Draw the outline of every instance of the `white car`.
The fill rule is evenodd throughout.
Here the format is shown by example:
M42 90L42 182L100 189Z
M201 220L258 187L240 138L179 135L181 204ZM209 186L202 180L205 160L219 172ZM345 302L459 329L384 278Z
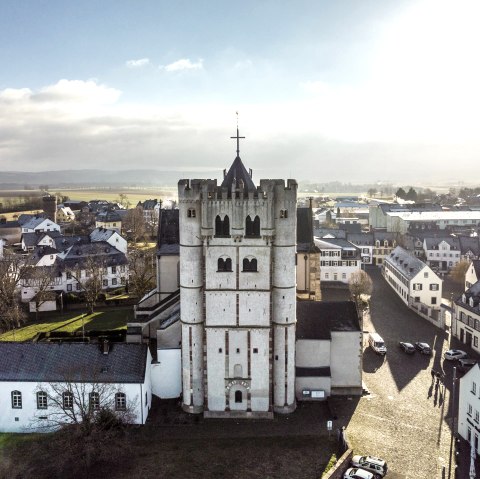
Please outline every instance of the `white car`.
M374 474L374 477L384 477L387 472L387 465L386 461L380 458L372 456L368 456L354 455L351 460L351 465L354 467L359 467L368 471Z
M345 478L343 479L372 479L374 478L373 474L363 469L359 468L349 468L345 473L343 477Z
M467 353L461 350L456 349L452 349L447 351L444 353L444 358L447 360L455 360L467 357Z

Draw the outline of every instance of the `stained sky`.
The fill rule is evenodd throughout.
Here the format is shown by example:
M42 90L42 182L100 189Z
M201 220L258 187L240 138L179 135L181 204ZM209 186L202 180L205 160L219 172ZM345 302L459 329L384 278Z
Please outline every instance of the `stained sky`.
M302 180L366 182L371 181L410 182L416 184L453 181L473 182L480 151L480 28L480 2L476 0L323 0L299 1L247 0L240 2L211 1L117 0L2 0L0 10L0 170L33 171L95 168L177 170L202 173L228 168L235 156L236 111L241 134L247 137L241 144L241 158L256 177L292 177Z

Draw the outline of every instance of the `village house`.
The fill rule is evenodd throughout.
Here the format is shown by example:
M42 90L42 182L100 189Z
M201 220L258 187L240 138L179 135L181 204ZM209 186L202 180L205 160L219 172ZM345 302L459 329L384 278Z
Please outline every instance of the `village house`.
M466 344L476 351L480 353L480 345L479 341L480 335L480 281L476 281L458 298L454 302L454 313L452 319L452 335L459 339L462 343ZM475 270L473 274L476 274L476 269L472 266Z

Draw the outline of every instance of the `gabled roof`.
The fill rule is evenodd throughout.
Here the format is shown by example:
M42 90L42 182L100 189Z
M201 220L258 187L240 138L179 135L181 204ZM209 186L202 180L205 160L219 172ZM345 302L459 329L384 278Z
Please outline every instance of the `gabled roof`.
M354 244L349 241L345 239L338 238L326 239L321 239L315 238L315 243L318 248L321 249L351 249L357 250L358 248Z
M480 260L473 260L472 263L475 273L477 278L480 278Z
M360 332L360 325L355 303L351 301L297 301L297 313L296 340L303 339L310 340L331 339L331 332L343 331L348 332Z
M348 233L347 236L348 241L349 241L357 246L373 246L374 244L374 237L373 233Z
M100 241L98 242L84 244L82 243L76 244L63 253L65 254L60 258L63 262L63 266L66 268L82 267L89 259L91 259L100 264L106 266L111 266L124 265L128 263L126 255L118 250L107 242Z
M346 239L347 234L345 230L341 229L329 228L315 228L314 231L314 236L322 239L323 238L330 237Z
M470 251L476 256L480 256L480 242L478 236L474 237L466 236L460 236L458 237L460 244L460 248L462 256Z
M156 199L150 199L146 200L142 203L140 200L137 205L137 206L141 206L144 210L153 210L158 203L158 200Z
M118 234L115 230L103 228L104 227L100 227L95 229L90 233L90 239L92 242L101 241L106 241L114 234Z
M43 217L36 216L25 222L22 226L22 228L29 229L34 229L46 221L51 221L52 224L56 224L55 223L47 218Z
M424 242L427 250L438 249L439 245L443 242L449 244L452 249L460 250L460 243L457 237L441 237L439 238L430 236L424 238Z
M99 344L81 343L44 343L22 342L0 342L0 381L49 382L62 382L66 381L85 382L124 383L144 383L147 357L147 345L143 344L121 343L111 343L109 353L104 355Z
M111 210L107 210L109 211L102 211L96 214L96 221L103 222L119 222L121 221L121 217L115 209L115 211Z
M412 255L401 247L397 246L389 255L385 256L385 261L393 265L396 269L401 271L405 276L411 279L417 275L421 271L425 268L427 268L426 264L416 257Z
M237 156L231 166L228 172L225 176L221 185L222 188L225 187L231 192L232 188L237 189L243 188L244 191L255 191L256 187L241 160L239 156Z

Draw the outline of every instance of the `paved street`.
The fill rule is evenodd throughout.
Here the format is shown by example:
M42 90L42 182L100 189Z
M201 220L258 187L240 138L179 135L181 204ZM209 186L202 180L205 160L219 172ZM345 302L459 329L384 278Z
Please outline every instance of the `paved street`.
M450 404L453 364L443 360L443 352L449 348L449 335L410 311L393 292L382 277L379 269L373 268L368 271L374 282L374 289L371 301L371 317L365 321L364 331L377 331L386 342L388 352L385 358L377 355L366 344L368 334L364 334L364 382L370 393L357 401L353 399L351 407L353 413L347 425L347 432L356 453L372 454L388 459L390 470L388 478L406 478L410 479L454 477L454 471L450 461L451 445ZM398 341L424 341L429 343L435 353L430 357L421 355L417 352L413 355L407 355L398 346ZM445 374L445 385L432 380L431 367ZM324 300L332 299L342 293L327 291ZM344 410L340 416L347 417L348 411Z

